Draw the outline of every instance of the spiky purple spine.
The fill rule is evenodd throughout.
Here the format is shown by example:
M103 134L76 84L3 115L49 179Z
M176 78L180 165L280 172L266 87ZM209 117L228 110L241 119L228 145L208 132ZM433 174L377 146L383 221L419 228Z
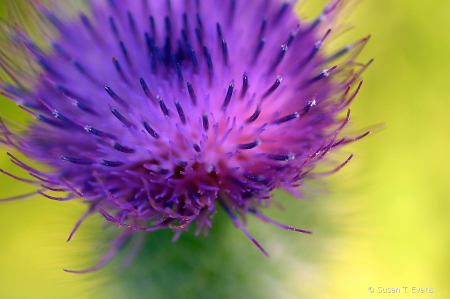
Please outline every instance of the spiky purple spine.
M259 212L259 207L269 204L272 190L279 188L295 193L301 181L331 149L357 139L337 138L339 132L348 120L337 117L353 99L357 92L350 95L348 86L357 80L361 71L353 72L346 66L335 68L332 60L353 49L354 44L333 55L325 56L321 47L334 21L340 1L331 2L314 22L302 22L295 14L291 3L274 0L218 1L108 1L94 2L91 16L80 14L79 20L63 21L39 4L38 8L59 31L59 37L48 41L54 50L45 55L25 34L18 31L17 38L42 68L41 75L22 75L32 87L27 90L5 85L6 95L20 104L21 108L37 118L24 133L12 134L4 127L5 143L14 146L28 157L51 167L48 172L41 172L30 168L11 155L14 163L27 170L42 183L41 194L55 200L86 199L90 206L83 218L96 211L115 224L129 228L126 234L134 230L151 230L170 228L180 232L195 220L198 230L212 227L210 218L219 202L235 221L240 225L232 210L241 215L251 212L260 218L285 228L300 231L271 221ZM55 198L44 193L57 190L70 193L67 198ZM9 66L2 60L3 69Z

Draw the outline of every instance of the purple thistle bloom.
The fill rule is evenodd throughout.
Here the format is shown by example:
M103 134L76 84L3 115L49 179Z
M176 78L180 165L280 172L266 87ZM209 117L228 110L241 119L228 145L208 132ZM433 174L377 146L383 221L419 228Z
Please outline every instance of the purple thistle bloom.
M2 83L3 95L18 103L19 107L36 118L23 132L12 132L2 123L3 143L48 167L46 171L35 170L8 153L13 163L29 172L33 180L19 178L2 170L6 174L24 182L39 185L38 193L51 199L61 201L83 198L89 206L68 239L88 215L98 212L108 221L124 229L97 266L80 272L98 269L114 256L120 246L136 230L150 231L168 228L176 232L175 239L195 221L198 234L202 229L206 234L218 205L222 206L235 224L244 231L263 253L268 255L239 221L248 213L283 228L306 233L311 232L282 225L264 216L260 208L269 206L273 189L284 189L294 194L304 178L332 174L346 164L353 156L329 173L313 173L313 167L330 151L367 135L349 138L338 135L349 119L349 110L344 118L340 117L359 91L360 83L355 91L349 91L367 65L355 64L353 54L336 67L333 62L348 52L357 53L369 38L363 39L327 56L321 48L336 20L341 1L332 1L313 22L302 22L293 11L294 3L276 0L216 1L121 1L91 1L92 15L79 14L79 20L54 14L36 1L36 8L59 33L54 39L47 38L52 50L43 52L21 29L14 28L12 42L22 44L34 70L39 65L38 72L21 69L11 63L7 53L2 53L0 65L14 84ZM66 193L66 197L50 196L50 191Z

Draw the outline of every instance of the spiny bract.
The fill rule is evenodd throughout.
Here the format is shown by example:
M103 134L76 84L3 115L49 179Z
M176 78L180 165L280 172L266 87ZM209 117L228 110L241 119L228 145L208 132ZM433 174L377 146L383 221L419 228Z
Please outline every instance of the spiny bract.
M279 188L297 194L296 189L319 161L332 149L362 137L346 138L337 135L350 118L339 116L357 94L349 90L366 66L354 62L354 54L337 66L332 62L348 52L357 53L367 40L363 39L331 55L325 55L321 47L335 22L342 1L331 2L316 20L308 22L301 21L294 12L294 3L275 0L110 1L92 1L90 15L80 14L78 19L67 17L62 11L57 14L37 2L33 2L37 10L58 33L51 38L46 35L51 51L42 51L19 27L14 27L11 42L21 45L37 72L27 71L10 63L7 54L3 52L0 64L13 84L2 83L3 95L17 102L19 107L36 118L24 132L12 132L2 125L5 143L34 160L50 167L46 172L31 168L9 153L13 163L27 170L36 181L20 179L4 171L7 175L41 186L37 192L53 200L64 201L79 198L85 199L89 207L76 226L88 215L98 211L107 220L125 228L112 247L111 252L93 270L104 264L134 230L149 231L168 228L176 232L175 238L192 223L196 222L197 232L208 229L218 204L222 206L232 219L266 255L264 250L245 230L233 211L242 217L249 212L261 219L287 229L310 233L279 224L263 215L259 208L270 204L272 190ZM65 192L69 196L61 198L49 195L48 191Z

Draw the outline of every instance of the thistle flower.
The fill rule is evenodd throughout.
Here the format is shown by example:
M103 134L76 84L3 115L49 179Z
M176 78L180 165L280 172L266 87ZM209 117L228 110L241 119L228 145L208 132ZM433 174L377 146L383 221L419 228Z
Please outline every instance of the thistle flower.
M135 230L150 231L168 228L175 231L175 239L195 221L197 232L208 232L218 205L222 206L233 222L244 231L263 253L268 254L244 228L246 213L283 228L306 233L311 232L285 226L264 216L260 209L270 204L273 189L283 189L295 194L303 179L336 172L350 160L352 156L334 170L320 174L311 171L328 152L366 135L350 138L338 135L349 119L349 111L342 119L341 114L355 97L361 85L351 92L351 86L367 66L354 62L355 56L368 39L363 39L330 55L321 49L334 24L342 1L332 1L317 19L311 22L300 21L293 9L294 3L276 0L218 1L106 1L91 1L91 15L80 14L77 20L55 13L37 2L33 2L36 9L58 33L46 38L52 50L43 51L19 27L14 27L10 43L21 44L34 72L13 65L6 51L2 53L0 64L12 84L2 83L3 95L18 103L20 108L36 118L23 132L12 132L2 123L3 143L48 167L43 171L32 168L8 152L12 162L27 171L33 179L19 178L2 170L6 174L24 182L39 185L38 193L53 200L64 201L83 198L89 207L70 234L69 241L84 218L93 213L100 213L106 220L122 228L122 232L111 245L111 250L97 266L80 272L95 270L107 262ZM354 53L339 65L332 64L348 52ZM62 192L66 196L55 197L48 192Z

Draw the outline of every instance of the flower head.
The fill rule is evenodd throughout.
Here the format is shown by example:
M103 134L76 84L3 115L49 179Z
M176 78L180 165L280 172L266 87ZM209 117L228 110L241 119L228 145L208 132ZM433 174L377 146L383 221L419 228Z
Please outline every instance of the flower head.
M0 63L16 84L2 84L5 96L17 102L19 107L36 118L24 132L11 132L3 125L4 143L15 148L28 157L50 167L45 172L31 168L11 154L12 162L28 171L40 186L37 192L51 199L61 201L84 198L89 206L76 228L87 215L98 212L108 221L125 228L104 260L110 258L120 245L135 230L149 231L167 228L174 230L177 236L195 221L198 232L212 226L212 216L219 204L265 254L263 249L245 230L235 215L254 214L259 218L284 228L309 233L274 222L262 214L260 208L270 204L272 190L280 188L295 193L303 178L310 176L315 165L330 151L361 137L348 138L337 135L350 117L339 117L360 90L350 92L350 87L367 65L357 65L351 57L337 66L333 64L336 59L365 44L367 38L327 56L322 47L336 18L341 0L331 2L317 19L311 22L301 21L293 11L293 2L276 0L218 1L93 1L90 15L80 14L77 20L54 14L40 3L34 3L38 10L59 33L47 38L51 51L43 51L20 29L15 28L13 42L21 43L37 72L26 71L10 65L4 53ZM49 196L49 191L66 192L68 197Z

